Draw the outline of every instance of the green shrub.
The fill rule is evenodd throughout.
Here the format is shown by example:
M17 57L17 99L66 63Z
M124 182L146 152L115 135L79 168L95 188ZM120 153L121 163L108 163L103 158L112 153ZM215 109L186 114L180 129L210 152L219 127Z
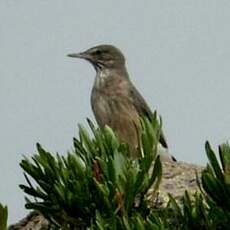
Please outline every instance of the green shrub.
M110 128L98 129L88 120L89 125L92 133L90 134L83 126L79 126L79 138L74 138L74 149L64 156L54 155L44 149L41 145L37 143L37 152L31 159L26 158L20 163L28 185L19 185L27 195L34 197L33 201L26 197L26 208L39 211L58 229L72 229L111 230L116 229L133 230L155 229L186 230L199 229L203 230L230 229L230 148L228 144L224 144L219 147L220 164L208 141L205 146L209 162L202 174L201 178L196 178L200 189L195 195L191 195L186 191L179 204L170 194L170 200L165 208L149 208L146 195L150 187L153 186L153 198L157 190L162 176L162 166L157 152L157 148L161 127L154 113L152 120L143 119L138 150L141 156L138 160L129 159L129 150L127 145L120 143Z
M92 138L83 126L79 126L79 138L74 140L74 150L65 156L56 155L56 158L37 143L37 153L31 159L25 158L20 164L24 171L28 185L20 185L26 194L35 197L34 202L27 198L26 208L40 211L43 215L58 226L67 229L81 228L104 229L142 229L146 226L153 226L158 225L152 220L146 199L146 194L149 188L154 184L156 190L159 185L162 173L161 161L157 155L157 144L159 139L160 127L155 113L152 120L143 119L142 126L142 131L140 134L140 143L139 150L142 157L137 160L133 160L128 157L129 153L128 146L120 143L110 128L106 127L102 130L98 129L88 120L93 136Z

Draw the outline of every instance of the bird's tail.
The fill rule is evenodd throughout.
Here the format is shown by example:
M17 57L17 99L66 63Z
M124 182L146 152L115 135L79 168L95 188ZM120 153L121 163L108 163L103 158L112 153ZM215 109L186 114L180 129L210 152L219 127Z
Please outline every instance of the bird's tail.
M162 161L178 161L175 159L176 158L172 156L169 151L168 148L164 148L159 142L158 147L158 155L160 155Z

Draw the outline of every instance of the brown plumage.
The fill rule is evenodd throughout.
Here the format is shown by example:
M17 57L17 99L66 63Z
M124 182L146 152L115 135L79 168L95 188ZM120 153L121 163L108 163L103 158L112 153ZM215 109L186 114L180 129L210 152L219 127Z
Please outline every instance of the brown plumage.
M74 54L70 54L67 56L86 59L93 65L96 71L96 76L91 95L91 104L96 119L100 127L104 127L106 125L110 126L121 140L128 143L132 157L136 157L137 152L136 149L138 145L138 140L136 127L140 127L140 116L146 116L150 118L152 114L149 107L144 99L131 82L125 66L125 58L119 49L111 45L100 45L89 49L82 53ZM168 148L163 132L160 137L160 143L164 148Z

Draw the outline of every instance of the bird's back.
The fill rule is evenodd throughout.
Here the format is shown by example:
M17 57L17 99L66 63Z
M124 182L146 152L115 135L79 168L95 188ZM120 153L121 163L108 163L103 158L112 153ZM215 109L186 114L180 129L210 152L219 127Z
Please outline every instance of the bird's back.
M91 103L94 114L97 121L100 127L104 127L106 125L110 126L115 132L122 142L128 143L130 149L134 156L137 152L136 150L138 146L138 137L137 128L140 128L140 117L147 116L145 117L151 118L152 114L150 109L144 99L138 91L130 81L126 71L124 71L119 73L115 72L98 72L95 81L91 96ZM167 145L163 134L160 137L160 142L163 147L167 149Z
M123 78L113 73L115 75L104 79L100 75L96 77L94 86L92 91L91 98L91 103L94 114L97 121L100 127L104 127L106 125L110 126L114 131L121 141L128 143L130 149L133 154L131 155L136 155L137 151L136 150L138 146L138 136L136 128L140 126L140 119L139 114L129 95L129 91L130 83L128 78Z

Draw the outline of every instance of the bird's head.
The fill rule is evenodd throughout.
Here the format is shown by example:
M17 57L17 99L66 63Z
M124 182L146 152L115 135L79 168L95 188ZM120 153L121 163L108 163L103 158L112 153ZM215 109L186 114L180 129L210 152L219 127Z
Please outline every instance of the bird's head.
M90 62L95 68L96 70L100 69L109 68L116 68L123 67L125 64L125 58L121 51L117 48L111 45L100 45L91 48L83 52L79 53L68 54L69 57L77 58L81 58L86 60Z

